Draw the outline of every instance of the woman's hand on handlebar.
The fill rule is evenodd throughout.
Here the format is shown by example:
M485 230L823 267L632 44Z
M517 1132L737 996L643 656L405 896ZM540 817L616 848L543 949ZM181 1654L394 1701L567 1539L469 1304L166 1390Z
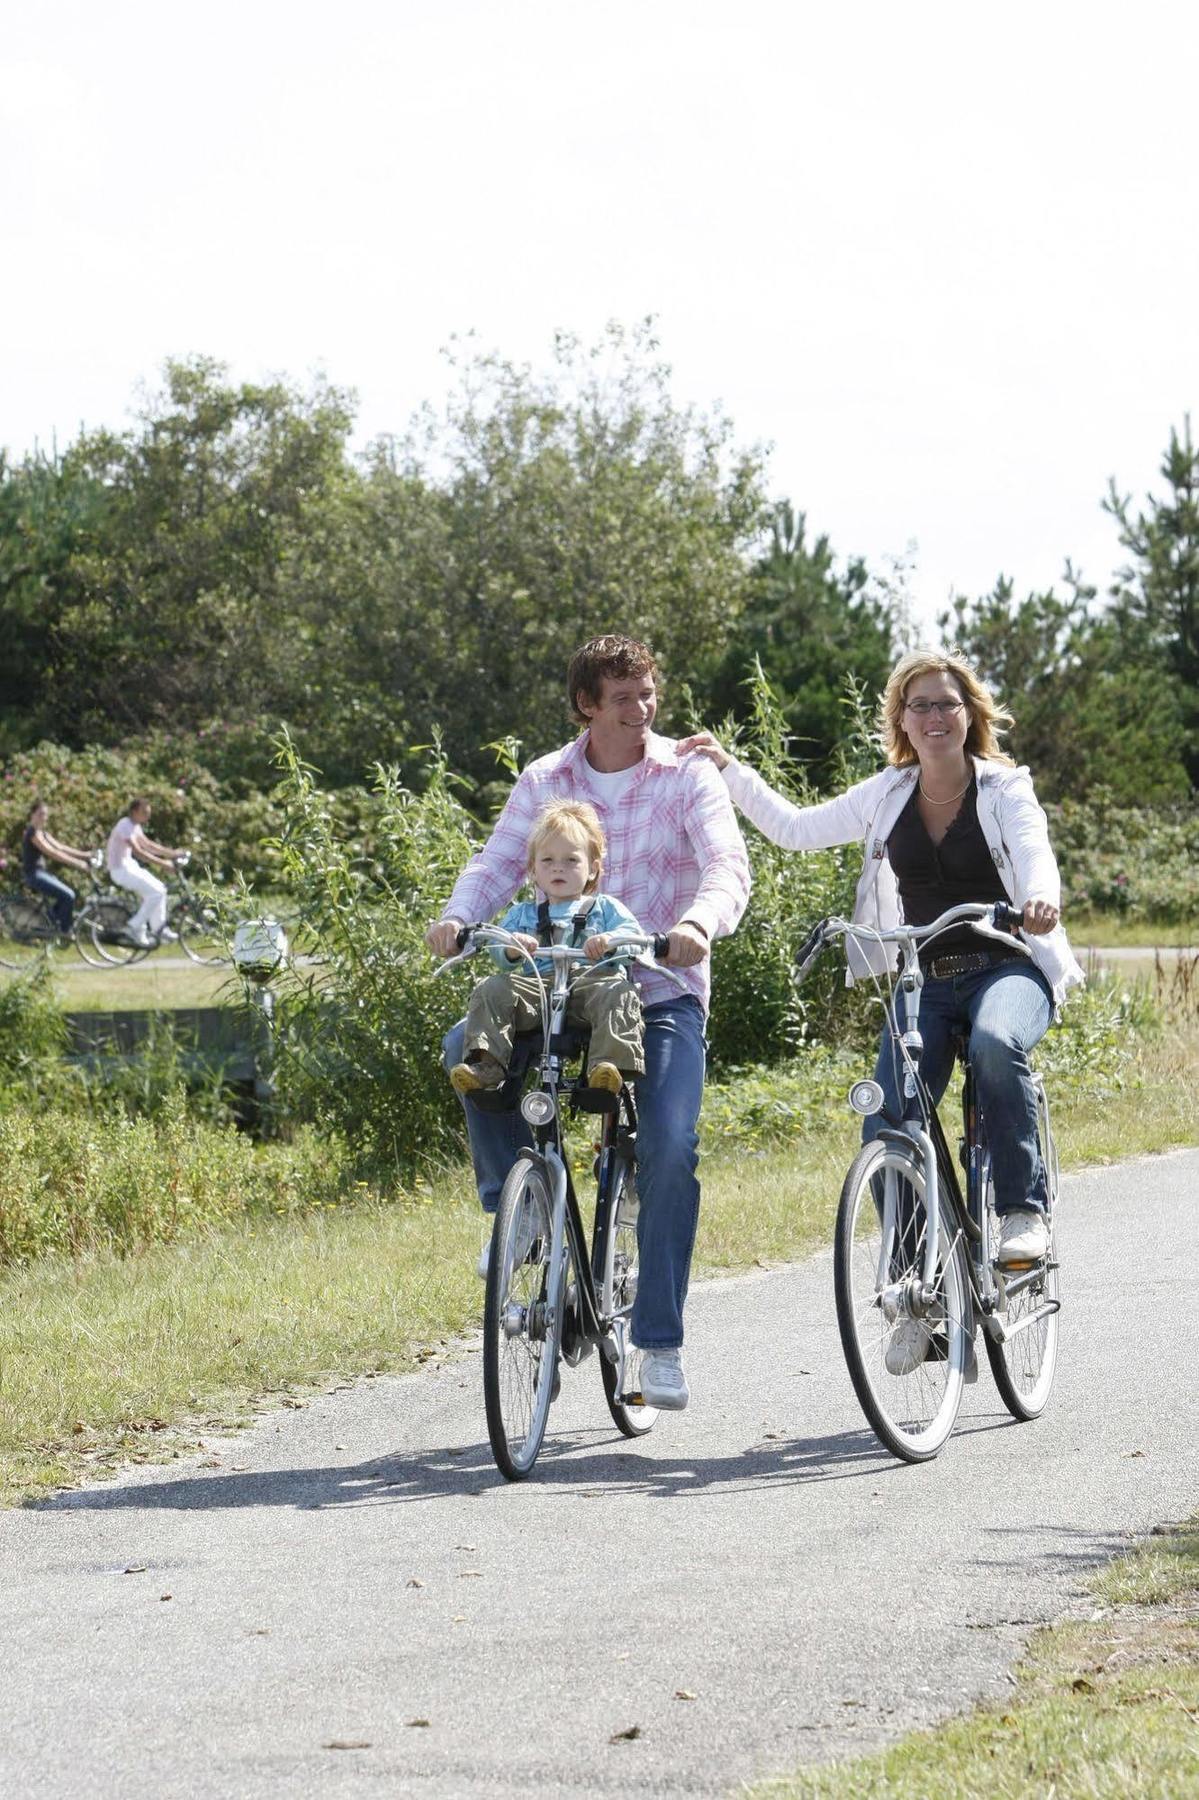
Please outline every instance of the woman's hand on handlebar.
M689 736L678 743L677 752L680 756L697 753L710 759L718 769L723 769L732 759L731 754L723 748L711 732L703 731Z
M1028 901L1024 906L1022 925L1025 932L1035 936L1044 935L1052 931L1060 920L1060 909L1045 900Z

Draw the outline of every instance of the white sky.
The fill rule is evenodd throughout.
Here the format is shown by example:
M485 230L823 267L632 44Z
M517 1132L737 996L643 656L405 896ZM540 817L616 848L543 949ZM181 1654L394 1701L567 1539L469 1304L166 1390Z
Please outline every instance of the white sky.
M677 401L724 402L742 441L772 441L771 480L843 554L861 553L874 565L917 544L912 590L928 619L951 590L983 592L1002 569L1022 592L1057 580L1067 554L1103 584L1120 554L1099 502L1109 475L1139 494L1153 485L1170 430L1199 400L1199 260L1194 123L1199 11L1186 4L864 3L680 0L394 0L59 3L8 10L0 75L0 145L5 225L0 310L0 441L16 452L92 425L123 425L137 382L154 379L164 357L202 352L225 359L238 379L283 372L303 383L315 368L358 391L360 438L402 428L420 400L440 401L449 383L439 347L466 329L512 357L544 362L555 326L593 337L606 321L656 313Z

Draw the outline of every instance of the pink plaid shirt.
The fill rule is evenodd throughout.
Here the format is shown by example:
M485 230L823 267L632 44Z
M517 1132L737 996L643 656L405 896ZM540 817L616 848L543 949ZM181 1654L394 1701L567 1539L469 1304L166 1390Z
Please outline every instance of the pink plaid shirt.
M636 774L613 806L591 785L585 752L590 735L585 730L573 743L533 762L521 773L488 840L459 877L443 915L469 924L490 919L527 880L527 843L533 825L545 806L555 800L583 801L595 807L608 841L601 886L628 907L646 932L667 933L685 918L703 927L711 940L734 931L747 903L750 886L748 858L726 786L711 761L697 755L680 760L673 741L651 733ZM638 967L635 975L647 1005L678 996L680 990L668 979ZM707 1011L710 993L710 957L677 974Z

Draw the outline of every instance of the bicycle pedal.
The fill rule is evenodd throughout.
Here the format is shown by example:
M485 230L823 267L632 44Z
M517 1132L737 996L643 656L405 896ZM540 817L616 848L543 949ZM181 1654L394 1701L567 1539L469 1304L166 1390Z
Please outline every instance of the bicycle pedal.
M644 1406L645 1402L642 1393L637 1389L618 1395L619 1403L634 1406Z

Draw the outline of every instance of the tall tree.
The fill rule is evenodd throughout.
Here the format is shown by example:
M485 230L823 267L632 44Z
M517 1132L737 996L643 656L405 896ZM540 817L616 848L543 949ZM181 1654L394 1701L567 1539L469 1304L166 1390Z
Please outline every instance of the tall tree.
M826 764L844 735L846 678L852 676L871 699L881 691L893 660L896 619L891 601L872 587L864 562L855 558L839 573L826 535L807 543L805 515L783 500L771 510L766 547L753 566L746 603L728 647L696 694L701 707L712 719L731 712L739 721L750 716L752 679L759 667L778 696L795 756L811 764Z
M1160 472L1168 490L1164 498L1147 495L1145 510L1135 510L1130 496L1120 494L1113 479L1104 506L1119 526L1119 542L1134 559L1117 573L1110 610L1121 660L1143 669L1144 698L1153 708L1161 703L1159 683L1169 683L1181 720L1184 737L1183 755L1192 786L1199 786L1199 453L1193 445L1189 415L1181 435L1173 428Z

